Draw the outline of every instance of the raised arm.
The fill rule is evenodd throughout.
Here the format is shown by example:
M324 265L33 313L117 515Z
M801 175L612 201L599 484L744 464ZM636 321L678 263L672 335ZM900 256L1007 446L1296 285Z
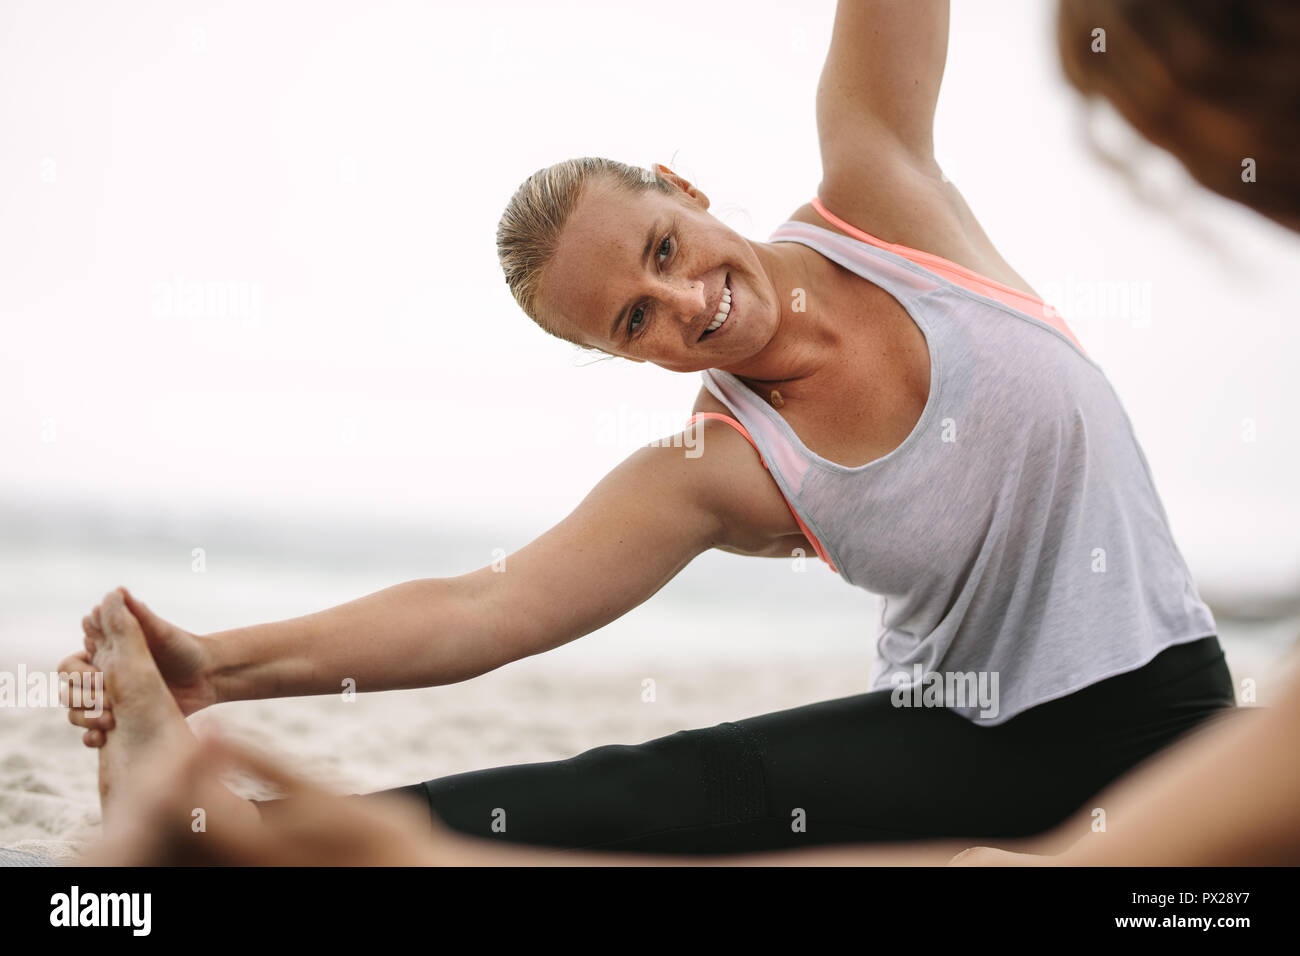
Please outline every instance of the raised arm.
M949 0L841 0L837 7L830 47L817 91L817 116L824 170L830 179L842 170L850 173L864 163L896 162L901 158L922 166L933 161L933 118L947 54Z
M936 106L947 54L949 27L948 0L841 0L836 12L831 43L818 87L816 110L823 174L817 195L833 215L880 238L938 255L1032 295L1032 286L1004 260L955 186L944 176L935 157L933 131ZM808 205L795 212L792 218L823 226L826 221Z
M992 250L956 190L945 179L934 157L933 121L948 45L948 3L944 0L841 0L837 8L830 46L817 91L816 113L823 174L817 195L834 215L883 239L924 250L987 273ZM808 206L795 216L820 225L825 221Z

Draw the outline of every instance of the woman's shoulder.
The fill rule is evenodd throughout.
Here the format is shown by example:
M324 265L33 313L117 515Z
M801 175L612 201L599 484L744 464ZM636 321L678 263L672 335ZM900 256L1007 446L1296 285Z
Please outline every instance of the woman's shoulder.
M886 196L880 188L823 180L816 192L817 202L833 218L829 219L810 201L796 208L787 219L809 224L855 239L863 238L854 232L866 233L877 244L895 245L936 256L1017 289L1034 294L1027 282L1006 262L981 227L956 187L940 174L933 178L920 174L899 174L908 181Z
M883 195L875 189L829 183L824 180L815 191L816 199L833 218L849 226L847 230L821 213L811 200L796 208L788 218L793 221L811 224L851 238L858 238L853 231L865 232L881 243L900 245L958 261L958 256L969 255L969 243L957 212L948 198L935 186L916 183L902 193Z
M823 163L822 178L814 193L822 205L836 217L886 242L912 247L942 255L943 251L926 247L938 245L953 251L953 245L965 238L957 193L936 162L916 160L896 151L875 156L856 165ZM809 201L795 211L796 221L805 221L832 228Z

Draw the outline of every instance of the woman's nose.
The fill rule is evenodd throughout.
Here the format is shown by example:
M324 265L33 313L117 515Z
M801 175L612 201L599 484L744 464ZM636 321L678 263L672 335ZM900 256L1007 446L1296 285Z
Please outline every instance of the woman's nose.
M700 315L706 306L705 297L705 284L699 280L680 282L674 286L671 301L673 314L684 324L690 324Z

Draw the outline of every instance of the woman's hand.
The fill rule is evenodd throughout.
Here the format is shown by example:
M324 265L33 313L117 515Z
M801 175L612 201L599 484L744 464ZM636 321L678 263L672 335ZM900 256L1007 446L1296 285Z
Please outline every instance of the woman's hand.
M127 606L140 623L157 666L182 711L186 716L219 701L211 675L212 657L206 640L163 620L132 596L125 588L120 588ZM60 673L79 673L82 687L90 686L98 672L92 660L94 642L100 635L100 604L81 621L85 637L85 649L73 654L59 664ZM69 722L87 729L82 739L87 747L101 747L105 741L104 734L114 726L110 701L103 701L103 713L96 717L74 706L79 701L69 700Z

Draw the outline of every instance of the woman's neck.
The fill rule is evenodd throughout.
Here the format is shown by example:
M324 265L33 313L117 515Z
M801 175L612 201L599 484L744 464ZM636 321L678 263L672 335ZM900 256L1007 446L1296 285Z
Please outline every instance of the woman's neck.
M806 402L833 391L835 372L851 349L845 335L852 328L843 321L844 309L852 294L843 269L808 247L795 243L753 243L770 281L779 311L777 333L760 352L741 363L725 369L778 407L791 400ZM774 400L769 393L778 391Z

